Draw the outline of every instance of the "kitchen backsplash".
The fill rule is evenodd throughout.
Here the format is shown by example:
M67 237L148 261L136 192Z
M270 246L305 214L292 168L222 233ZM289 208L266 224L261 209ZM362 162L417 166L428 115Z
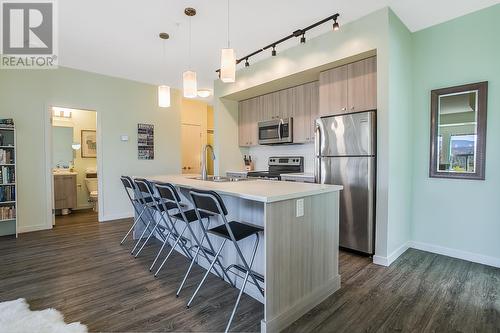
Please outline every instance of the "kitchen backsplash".
M249 152L254 162L255 170L268 170L268 158L272 156L304 156L304 172L309 173L314 173L314 143L310 144L284 145L267 146L263 145L250 147Z

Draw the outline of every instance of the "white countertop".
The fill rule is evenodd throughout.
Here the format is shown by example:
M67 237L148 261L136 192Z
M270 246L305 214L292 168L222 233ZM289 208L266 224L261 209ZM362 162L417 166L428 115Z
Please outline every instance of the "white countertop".
M337 185L302 183L276 181L268 180L246 180L234 182L218 182L198 180L193 178L195 176L177 175L159 175L153 176L143 177L151 181L166 182L185 188L196 188L204 190L213 190L220 194L233 196L255 201L267 203L309 196L325 193L343 190L343 186Z
M310 173L285 173L280 175L281 176L287 176L299 178L315 178L314 174Z
M53 176L62 176L67 175L65 176L70 175L78 175L78 173L76 172L66 171L68 172L53 172Z

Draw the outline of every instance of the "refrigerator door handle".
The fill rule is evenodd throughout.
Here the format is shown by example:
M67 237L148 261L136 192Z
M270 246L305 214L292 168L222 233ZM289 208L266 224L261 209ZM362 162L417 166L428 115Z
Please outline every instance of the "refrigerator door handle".
M281 142L282 138L282 126L284 123L282 117L279 121L278 126L278 133L279 139Z
M315 182L317 183L321 183L321 129L319 125L320 124L316 124L315 131L315 149L316 153L315 164Z

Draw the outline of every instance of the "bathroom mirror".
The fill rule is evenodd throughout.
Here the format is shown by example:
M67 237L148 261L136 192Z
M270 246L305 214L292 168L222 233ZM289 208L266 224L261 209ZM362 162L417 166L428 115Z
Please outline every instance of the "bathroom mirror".
M470 84L431 91L431 136L430 177L484 180L485 174L486 119L487 111L487 82Z
M53 162L52 168L58 168L69 167L74 158L72 145L73 143L73 127L67 127L53 126Z

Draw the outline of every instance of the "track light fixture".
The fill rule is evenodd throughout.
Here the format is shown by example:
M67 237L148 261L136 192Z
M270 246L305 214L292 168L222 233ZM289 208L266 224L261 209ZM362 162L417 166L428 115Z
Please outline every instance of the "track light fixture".
M253 52L248 54L241 58L236 60L236 65L245 60L245 67L249 67L249 58L269 49L272 49L271 56L277 56L276 46L292 38L296 38L300 37L300 43L306 43L306 38L305 36L306 32L318 26L328 22L332 20L334 21L333 26L333 30L336 31L340 29L340 26L337 20L340 14L336 13L302 29L296 30L289 35L267 45L267 46L260 48ZM215 71L220 75L221 70L219 69Z
M301 45L302 44L306 43L305 33L303 33L301 39L300 40Z
M338 31L340 28L338 21L337 23L337 18L335 18L334 21L333 27L333 31Z

